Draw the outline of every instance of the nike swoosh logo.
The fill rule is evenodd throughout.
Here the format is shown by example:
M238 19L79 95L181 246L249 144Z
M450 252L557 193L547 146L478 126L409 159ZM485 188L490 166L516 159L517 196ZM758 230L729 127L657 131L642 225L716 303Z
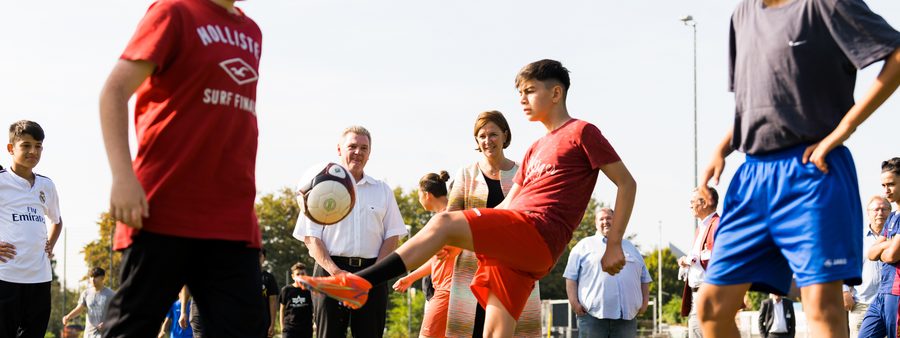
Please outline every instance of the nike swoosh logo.
M802 40L798 41L789 41L788 44L791 47L795 47L806 43L808 41L806 40Z

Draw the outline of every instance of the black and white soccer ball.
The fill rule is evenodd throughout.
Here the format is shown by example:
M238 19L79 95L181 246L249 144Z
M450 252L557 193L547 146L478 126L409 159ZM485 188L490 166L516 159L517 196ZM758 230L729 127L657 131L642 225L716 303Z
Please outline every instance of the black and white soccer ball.
M321 225L331 225L343 220L351 211L355 203L355 182L349 171L339 164L332 163L312 165L303 175L298 188L297 197L302 213L312 221Z

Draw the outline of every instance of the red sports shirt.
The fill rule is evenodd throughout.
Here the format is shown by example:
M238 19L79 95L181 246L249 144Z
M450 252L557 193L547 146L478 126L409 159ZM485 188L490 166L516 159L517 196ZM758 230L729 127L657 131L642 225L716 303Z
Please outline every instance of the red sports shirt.
M520 187L519 193L511 202L509 209L525 212L535 221L535 226L546 242L554 258L558 258L582 219L596 183L600 166L621 160L618 155L596 126L580 120L572 119L559 128L549 133L538 140L530 147L514 180Z
M154 72L136 91L135 126L138 143L138 152L133 164L138 179L147 193L151 216L143 221L143 229L150 232L180 237L245 241L252 247L260 247L260 234L254 210L255 186L255 166L258 132L255 108L258 67L261 50L261 32L256 23L241 12L233 14L208 0L159 0L150 7L120 59L151 61L156 67ZM120 224L116 227L115 246L118 250L128 247L137 231Z

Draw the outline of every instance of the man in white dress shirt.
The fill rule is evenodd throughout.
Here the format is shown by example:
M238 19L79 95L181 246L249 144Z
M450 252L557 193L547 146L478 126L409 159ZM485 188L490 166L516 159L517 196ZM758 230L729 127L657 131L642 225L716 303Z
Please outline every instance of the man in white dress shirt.
M358 271L370 266L396 249L401 236L407 236L407 231L391 188L385 183L365 174L364 169L371 151L371 137L369 131L360 126L351 126L344 130L337 148L341 163L353 176L356 186L356 203L348 216L336 224L325 226L314 223L301 213L294 231L294 238L304 241L316 263L312 276L325 276ZM317 334L320 338L346 337L348 326L354 337L381 337L385 326L388 284L384 284L371 289L367 304L358 310L352 310L341 305L334 299L317 295L313 297L314 312Z

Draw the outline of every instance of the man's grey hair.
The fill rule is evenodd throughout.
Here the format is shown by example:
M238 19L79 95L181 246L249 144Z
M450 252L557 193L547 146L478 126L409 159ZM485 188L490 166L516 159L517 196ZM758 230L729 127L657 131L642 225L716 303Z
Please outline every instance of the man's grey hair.
M867 206L876 200L880 200L884 202L887 205L888 211L892 211L892 206L888 199L887 198L881 195L873 195L868 201L866 205Z
M611 216L615 215L614 214L614 210L608 207L600 206L598 206L595 210L595 214L598 218L601 212L605 212Z
M345 128L341 135L341 138L345 137L348 133L353 133L366 136L368 138L370 145L372 141L372 138L370 134L370 133L367 129L362 126L356 125L355 125Z

